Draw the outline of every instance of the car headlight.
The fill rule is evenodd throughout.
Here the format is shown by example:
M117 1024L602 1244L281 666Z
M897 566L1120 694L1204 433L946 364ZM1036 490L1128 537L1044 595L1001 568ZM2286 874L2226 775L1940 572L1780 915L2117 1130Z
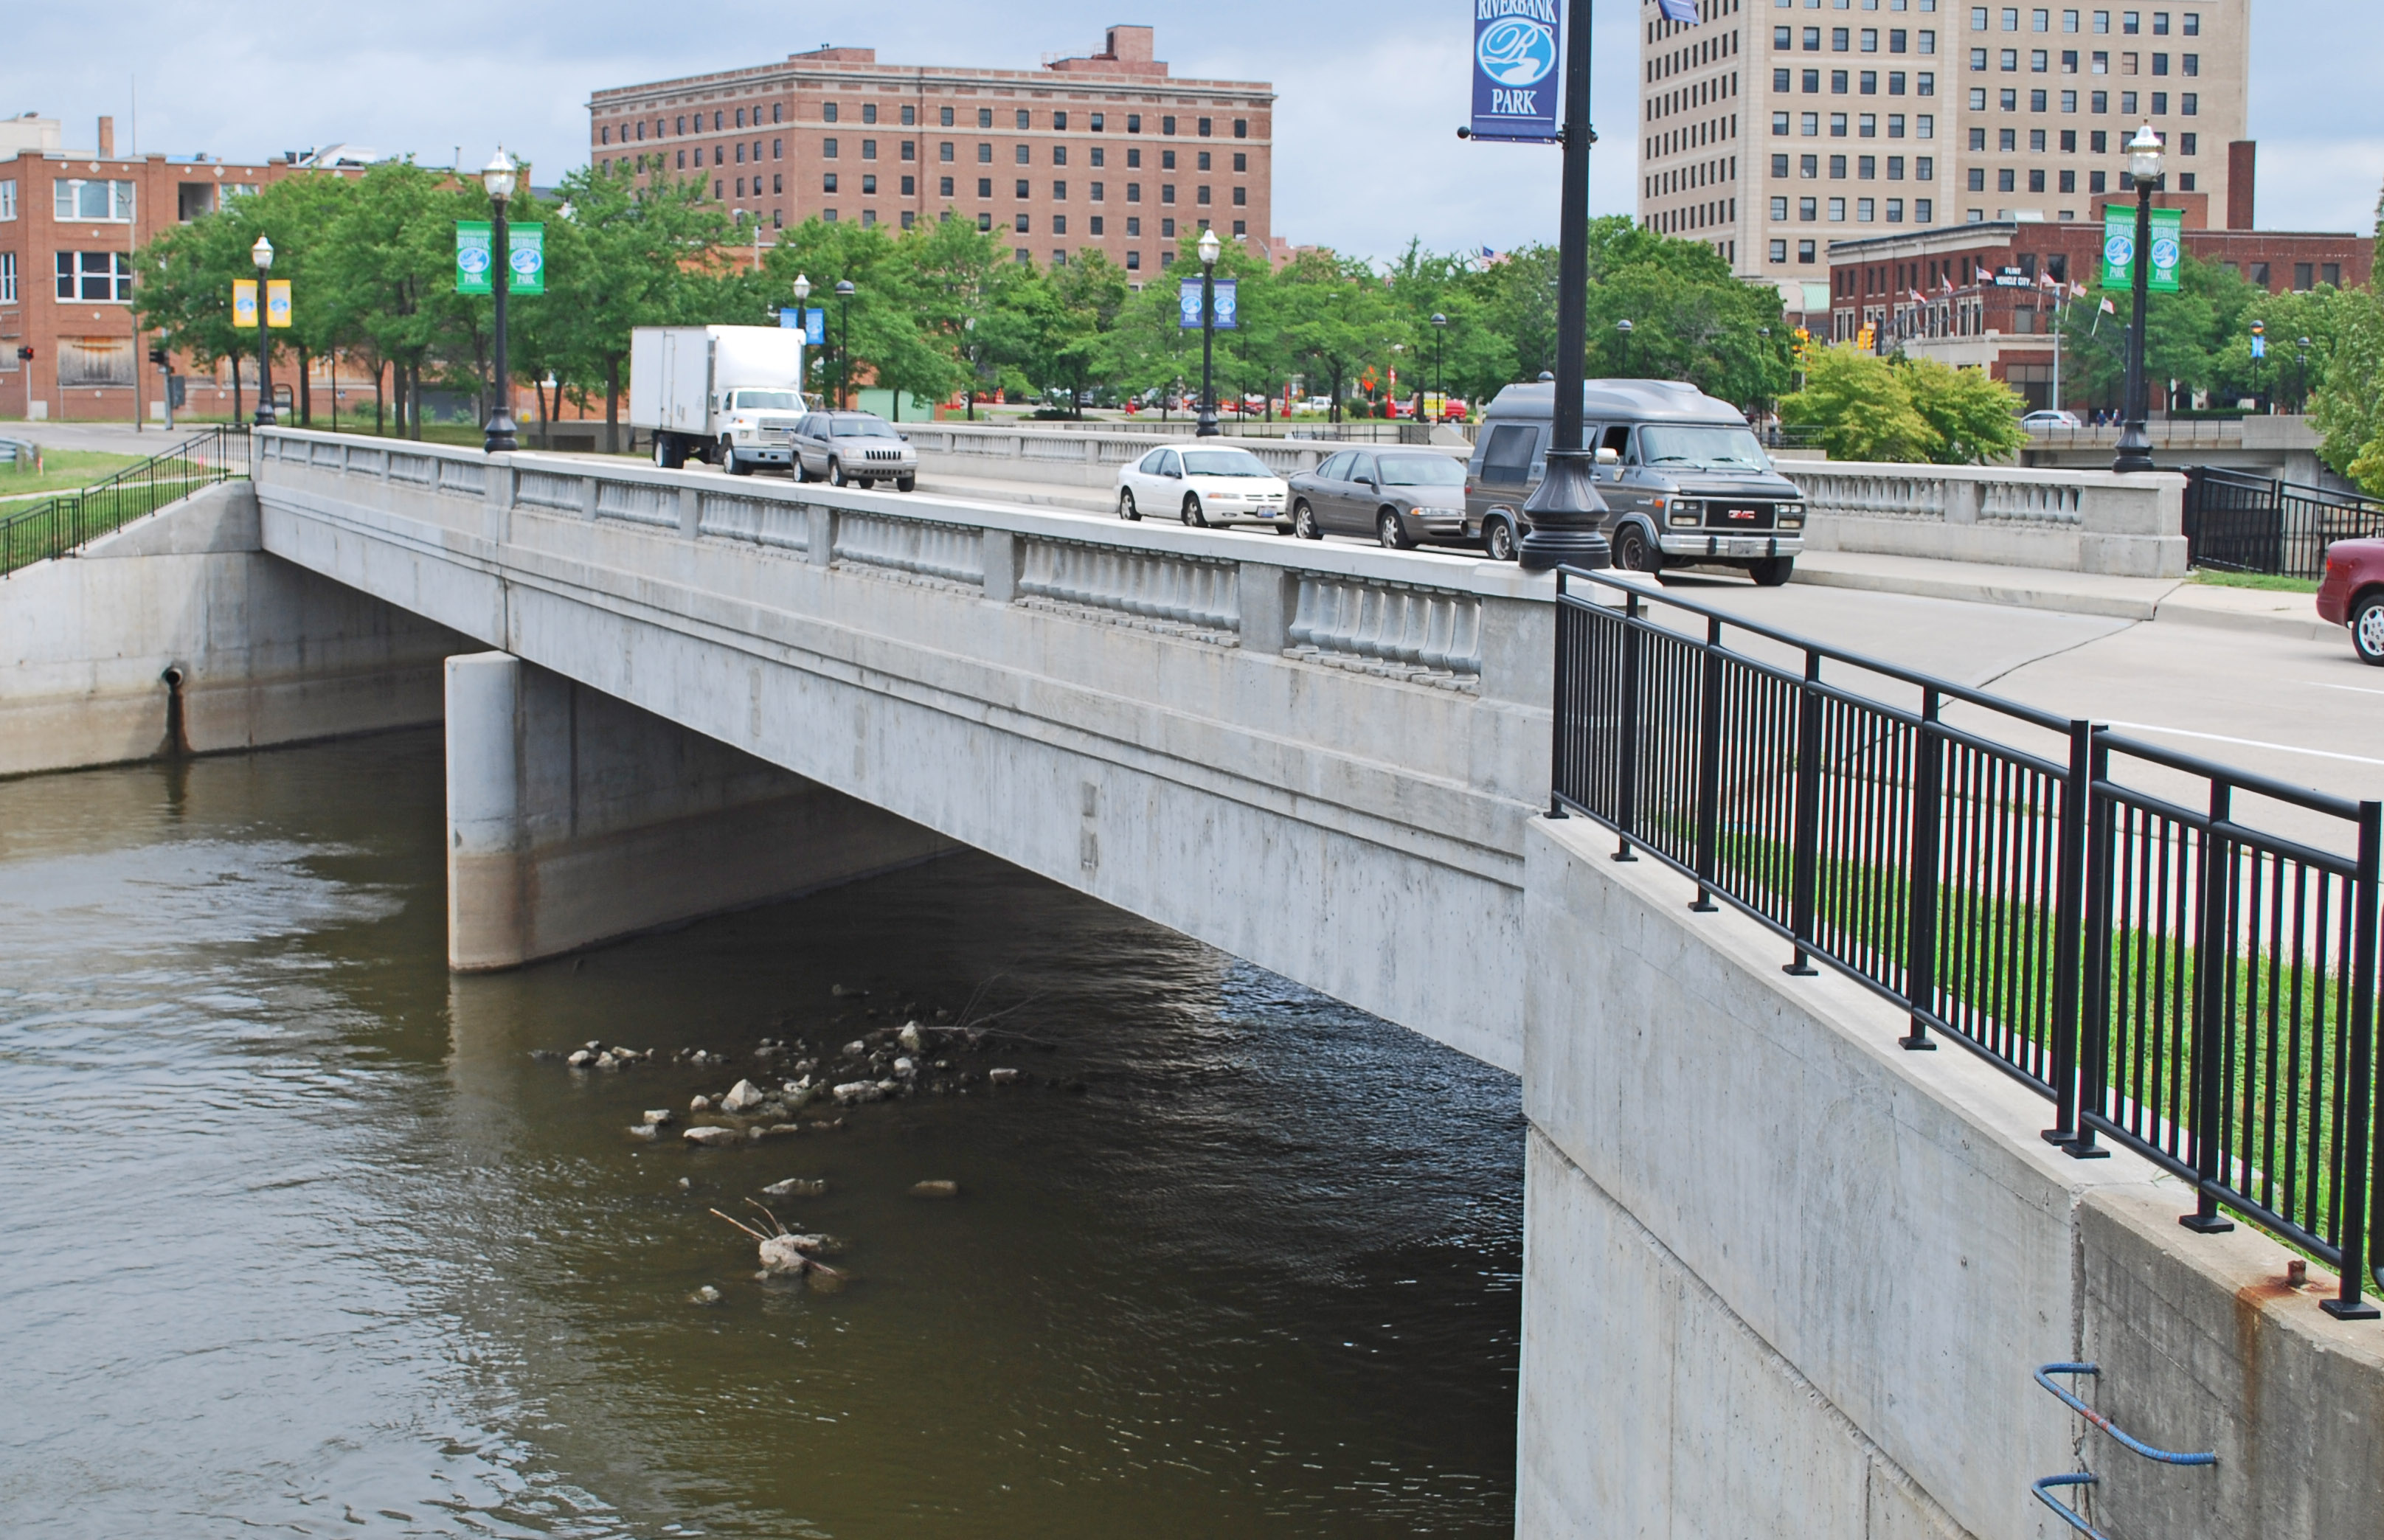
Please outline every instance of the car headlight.
M1800 505L1780 505L1776 512L1776 526L1781 528L1800 528L1805 519L1805 508Z
M1703 505L1697 502L1674 499L1669 503L1668 523L1673 526L1696 526L1703 516Z

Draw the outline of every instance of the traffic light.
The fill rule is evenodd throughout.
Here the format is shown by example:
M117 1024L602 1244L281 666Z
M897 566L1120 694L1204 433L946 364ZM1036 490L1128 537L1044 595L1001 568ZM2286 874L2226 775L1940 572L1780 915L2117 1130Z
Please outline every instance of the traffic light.
M17 351L17 356L21 361L31 361L35 355L34 349L29 345L20 345Z
M170 364L166 348L158 347L150 350L148 355L150 361L160 369L167 369Z

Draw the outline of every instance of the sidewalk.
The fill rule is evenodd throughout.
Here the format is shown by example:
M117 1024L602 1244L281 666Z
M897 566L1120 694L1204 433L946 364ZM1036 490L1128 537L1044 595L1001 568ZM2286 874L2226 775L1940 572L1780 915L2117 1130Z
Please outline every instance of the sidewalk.
M2181 578L2142 578L1856 553L1809 551L1798 556L1793 580L1800 583L2118 618L2252 631L2320 640L2333 640L2338 628L2318 620L2311 594L2203 585Z

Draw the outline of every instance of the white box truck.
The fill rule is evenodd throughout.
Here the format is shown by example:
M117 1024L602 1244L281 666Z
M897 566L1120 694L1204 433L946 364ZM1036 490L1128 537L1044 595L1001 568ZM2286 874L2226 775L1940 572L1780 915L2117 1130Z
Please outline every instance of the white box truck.
M788 467L792 463L794 428L808 407L802 396L803 333L794 329L722 326L634 328L630 365L629 421L633 428L651 430L655 466L676 469L690 459L711 462L734 474L750 474L756 466Z

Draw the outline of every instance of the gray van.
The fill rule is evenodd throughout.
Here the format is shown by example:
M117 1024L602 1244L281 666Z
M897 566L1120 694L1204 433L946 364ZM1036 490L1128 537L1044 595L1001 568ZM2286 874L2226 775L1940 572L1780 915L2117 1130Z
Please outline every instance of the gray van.
M1646 379L1585 380L1583 445L1596 450L1597 484L1610 512L1606 528L1616 567L1652 574L1679 565L1726 565L1745 569L1763 587L1787 583L1802 545L1805 512L1801 491L1774 469L1740 412L1685 382ZM1529 523L1520 510L1541 478L1553 429L1554 386L1541 382L1506 386L1485 410L1468 470L1468 520L1494 559L1510 558Z

